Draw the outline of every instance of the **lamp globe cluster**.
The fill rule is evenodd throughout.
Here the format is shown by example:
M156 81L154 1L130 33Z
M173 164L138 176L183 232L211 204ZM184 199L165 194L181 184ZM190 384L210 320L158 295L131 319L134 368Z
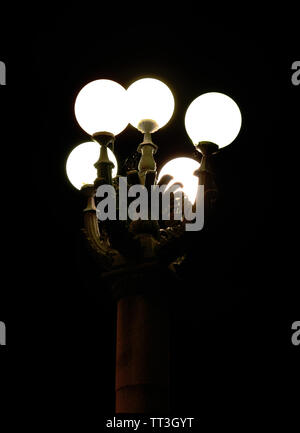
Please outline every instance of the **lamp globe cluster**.
M74 187L80 189L87 184L93 184L97 174L95 164L101 159L112 163L112 177L116 176L118 169L118 163L113 151L113 146L107 146L108 141L114 142L115 136L121 133L130 124L144 134L144 144L152 144L151 134L166 125L172 117L175 105L173 94L165 83L155 78L141 78L129 85L127 89L117 82L107 79L98 79L88 83L79 92L75 101L74 110L76 119L81 128L90 136L89 140L76 146L69 155L66 165L67 176ZM186 131L194 145L199 149L198 145L204 142L212 142L217 150L233 142L240 131L242 120L240 109L234 100L225 94L216 92L203 93L193 100L187 109L184 121ZM184 157L170 160L161 168L158 179L167 174L173 176L172 184L177 181L183 183L183 189L193 203L197 183L197 179L194 174L195 170L199 168L199 163L191 158ZM102 141L98 138L109 137Z

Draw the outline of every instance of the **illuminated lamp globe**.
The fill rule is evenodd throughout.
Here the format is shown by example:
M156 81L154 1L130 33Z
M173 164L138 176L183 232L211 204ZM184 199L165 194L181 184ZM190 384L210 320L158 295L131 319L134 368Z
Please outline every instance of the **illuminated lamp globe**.
M77 121L82 129L86 132L91 135L98 132L108 132L116 135L123 131L129 123L126 99L127 98L126 91L121 85L111 80L103 79L98 79L87 84L81 89L76 98L74 109Z
M242 118L240 110L237 104L228 96L222 93L214 92L210 92L201 95L192 102L188 108L185 117L185 127L188 134L195 146L202 141L208 141L217 144L221 148L232 143L237 136L241 128Z
M75 147L70 153L67 159L66 166L66 170L68 178L72 185L79 190L85 185L89 184L93 184L97 176L97 170L93 165L98 161L100 154L100 144L91 141L82 143ZM114 163L114 167L112 170L112 177L116 176L118 168L117 160L113 152L107 147L108 156L110 161Z
M132 126L144 133L153 133L166 124L172 116L174 109L174 98L172 92L165 83L157 79L149 78L143 78L132 83L127 90L129 114L129 120Z
M158 182L165 175L170 175L174 178L169 182L168 187L172 186L176 182L180 182L183 186L183 188L180 188L187 196L189 200L192 204L195 202L197 193L198 183L199 179L193 174L200 166L199 162L187 157L181 157L170 160L166 163L162 168L159 173L158 178Z

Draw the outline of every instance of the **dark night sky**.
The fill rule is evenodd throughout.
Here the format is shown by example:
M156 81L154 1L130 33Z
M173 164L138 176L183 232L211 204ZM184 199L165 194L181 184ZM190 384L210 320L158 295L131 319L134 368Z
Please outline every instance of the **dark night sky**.
M222 209L216 231L209 236L197 233L187 267L188 277L174 289L172 341L172 396L174 413L205 418L210 413L226 414L229 421L234 412L256 416L266 413L265 401L280 407L282 396L294 389L297 349L290 344L290 325L299 318L299 294L290 272L298 265L291 259L290 246L295 241L292 193L296 178L290 149L295 138L299 112L295 112L299 89L291 85L290 66L300 53L295 50L295 30L279 31L280 22L251 19L246 27L243 19L218 22L210 16L199 17L198 11L173 11L157 18L138 17L126 7L116 16L103 8L88 10L74 6L57 11L46 11L34 18L29 9L12 25L3 28L1 60L7 63L7 86L0 88L5 120L1 133L7 145L1 161L5 169L7 157L14 170L13 176L3 175L3 227L13 231L7 242L8 259L13 265L8 272L8 284L1 288L1 320L7 321L9 346L5 349L22 387L21 396L26 399L26 389L33 387L40 411L62 416L67 423L75 410L79 422L88 419L91 425L113 409L115 307L108 290L101 283L81 240L82 210L85 205L79 192L71 186L65 175L66 158L73 147L88 138L78 125L73 114L74 97L85 83L98 78L110 78L125 86L141 76L161 77L169 86L175 97L175 112L170 123L153 137L159 148L156 159L159 166L172 156L193 156L193 149L184 128L184 114L190 102L202 93L209 91L225 92L239 104L243 118L242 129L235 142L216 157L216 165L223 196ZM137 148L142 136L129 125L116 141L115 152L120 160ZM46 405L50 394L54 392L50 412Z

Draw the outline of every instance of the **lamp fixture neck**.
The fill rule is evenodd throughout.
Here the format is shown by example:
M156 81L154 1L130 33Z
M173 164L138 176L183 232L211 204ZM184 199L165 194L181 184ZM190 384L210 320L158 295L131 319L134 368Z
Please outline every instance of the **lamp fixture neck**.
M147 141L144 138L144 141L138 146L137 150L140 154L141 152L141 156L138 166L140 180L142 184L145 184L145 177L147 173L147 172L151 171L152 172L156 172L156 163L153 155L155 154L158 148L158 146L154 144L151 140ZM151 133L150 135L149 133L150 137L151 139Z
M115 138L114 134L105 131L103 132L98 132L92 135L92 139L100 145L100 155L98 161L94 165L97 170L97 177L94 184L97 187L102 184L106 183L112 185L112 170L114 167L113 161L110 161L107 150L107 146L113 149Z

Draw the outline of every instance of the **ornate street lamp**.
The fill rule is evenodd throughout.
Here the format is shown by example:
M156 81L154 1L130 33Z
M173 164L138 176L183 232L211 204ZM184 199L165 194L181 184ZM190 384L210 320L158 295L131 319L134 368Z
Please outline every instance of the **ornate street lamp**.
M159 218L145 220L124 218L124 211L121 197L121 185L117 170L117 161L114 155L115 136L121 133L129 122L143 134L143 141L136 147L141 156L137 167L131 168L126 172L127 188L138 184L149 193L157 186L163 187L165 191L175 186L194 206L198 192L198 184L204 185L205 201L205 212L213 209L218 194L211 162L213 155L236 138L241 126L241 113L236 103L226 95L214 92L204 94L195 99L188 108L185 118L186 130L196 148L201 153L201 162L188 158L175 158L162 167L158 176L154 156L159 147L152 142L152 134L169 122L174 110L174 98L169 88L161 81L151 78L143 78L131 84L127 90L111 80L96 80L86 85L78 94L75 104L75 115L79 124L91 137L91 141L80 144L70 153L66 166L67 174L71 183L87 196L87 205L84 211L84 233L101 272L101 277L108 282L118 303L117 317L116 356L116 413L167 412L169 407L169 340L168 305L166 297L160 289L172 277L175 263L179 263L186 251L186 221L183 215L176 219L163 220ZM111 196L119 196L117 215L123 214L123 218L100 221L97 212L98 188L109 184Z

